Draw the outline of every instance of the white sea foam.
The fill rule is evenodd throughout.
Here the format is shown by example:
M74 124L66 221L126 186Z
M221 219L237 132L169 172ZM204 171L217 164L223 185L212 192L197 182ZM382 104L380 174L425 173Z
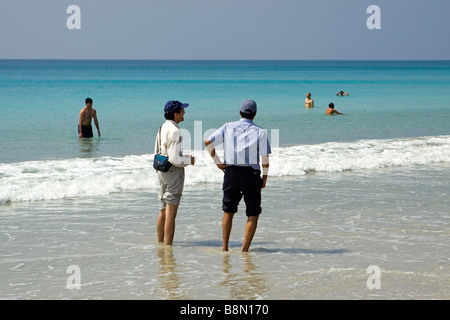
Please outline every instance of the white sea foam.
M310 172L339 172L357 170L374 170L389 167L396 167L422 165L444 162L450 162L450 136L436 136L434 137L427 137L396 139L374 140L361 140L354 142L336 142L313 145L307 145L282 148L271 159L271 174L276 176L291 175L301 175Z
M76 197L99 196L123 191L140 190L151 190L156 191L159 186L156 173L152 166L153 155L148 155L117 157L105 157L85 159L81 158L58 160L35 161L5 164L0 164L0 203L24 201L51 200ZM277 148L271 151L269 175L274 176L299 176L314 172L335 173L344 171L363 170L375 170L390 167L423 165L442 162L450 163L450 136L436 136L413 138L378 140L363 140L351 142L328 143ZM195 166L187 166L185 185L195 185L207 183L222 183L223 174L216 167L206 151L196 151L197 162Z

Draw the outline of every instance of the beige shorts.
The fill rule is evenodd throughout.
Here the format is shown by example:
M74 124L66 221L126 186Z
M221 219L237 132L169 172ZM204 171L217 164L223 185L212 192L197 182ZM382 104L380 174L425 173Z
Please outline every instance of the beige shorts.
M184 167L177 167L172 165L168 172L162 172L158 171L158 177L160 185L160 190L158 195L160 202L159 208L162 210L166 208L166 204L179 205L181 198L184 185L185 172Z

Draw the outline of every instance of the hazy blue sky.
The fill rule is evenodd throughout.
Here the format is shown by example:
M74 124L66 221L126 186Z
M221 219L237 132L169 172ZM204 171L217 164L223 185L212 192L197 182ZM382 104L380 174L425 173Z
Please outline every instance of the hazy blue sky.
M0 58L65 59L298 59L450 59L450 0L222 0L0 0ZM70 5L78 5L81 10L81 30L69 30L65 23L71 15L65 12ZM381 10L381 30L369 30L365 24L370 15L366 11L370 5L378 5Z

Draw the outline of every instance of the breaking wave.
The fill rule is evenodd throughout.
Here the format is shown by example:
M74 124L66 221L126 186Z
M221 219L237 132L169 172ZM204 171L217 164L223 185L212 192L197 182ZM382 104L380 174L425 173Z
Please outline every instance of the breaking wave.
M129 190L157 190L159 186L156 171L152 168L153 154L119 157L80 158L57 160L34 161L4 164L0 164L0 203L57 199L98 196ZM278 148L274 148L270 160L269 176L299 176L314 172L331 173L360 170L377 170L390 167L403 167L450 162L450 136L434 136L428 137L376 140L361 140L353 142L334 142L311 145L304 145ZM187 167L185 185L193 185L209 183L222 183L223 174L216 167L206 151L197 151L193 153L197 159L196 165Z

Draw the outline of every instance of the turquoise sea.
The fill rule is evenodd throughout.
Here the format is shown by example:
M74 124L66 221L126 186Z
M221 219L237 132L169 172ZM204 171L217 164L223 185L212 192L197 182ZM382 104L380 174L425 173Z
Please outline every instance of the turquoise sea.
M87 96L93 98L103 134L102 141L94 143L96 156L120 156L145 154L153 150L154 131L161 124L163 106L167 100L177 99L191 104L183 127L192 131L195 120L202 121L203 130L220 126L222 122L235 120L242 100L250 97L257 102L260 110L256 122L266 128L280 129L280 144L284 146L358 140L446 135L449 129L448 106L450 98L450 62L372 62L352 61L344 62L322 61L131 61L1 60L0 65L0 108L1 144L4 149L0 157L0 163L48 159L75 158L80 155L76 133L79 112ZM335 102L336 109L349 115L338 119L322 117L329 102ZM311 92L316 105L315 110L304 110L303 103L307 92ZM335 93L341 90L351 93L348 97L336 97Z
M450 232L450 61L204 61L0 60L0 299L323 299L381 299L450 298ZM203 141L210 131L229 121L238 120L240 102L251 98L259 104L255 123L267 129L273 150L267 188L263 192L263 212L250 254L239 254L245 220L243 207L235 221L230 254L221 254L221 173L203 149ZM157 180L152 161L156 132L163 120L164 103L173 99L189 103L183 124L184 151L196 154L197 164L186 169L185 190L177 219L174 248L163 248L156 242ZM77 136L78 115L86 97L91 97L98 115L102 136L79 140ZM367 267L377 265L381 271L381 289L369 289ZM74 265L82 271L80 289L69 289L67 268ZM325 110L331 101L343 115L325 116ZM304 109L306 92L311 92L316 108ZM347 97L335 96L341 90L350 93Z

